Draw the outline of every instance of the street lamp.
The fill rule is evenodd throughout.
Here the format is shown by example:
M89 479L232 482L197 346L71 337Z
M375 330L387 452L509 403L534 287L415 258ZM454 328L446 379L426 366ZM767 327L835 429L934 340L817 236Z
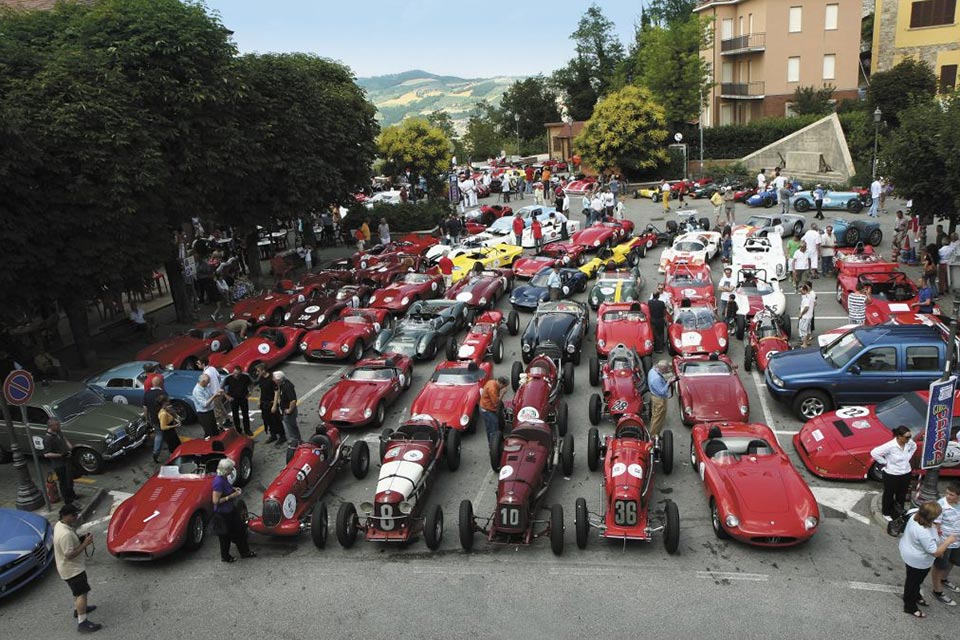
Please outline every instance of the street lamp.
M877 167L878 137L880 124L882 120L882 111L878 106L873 114L873 117L875 125L875 140L873 153L872 170L872 180L876 180Z
M568 127L567 148L566 157L560 160L568 160L573 156L572 147L572 128L573 118L568 114L564 116L563 121Z
M514 114L514 118L516 125L517 150L518 158L520 155L520 147L519 128L520 114Z

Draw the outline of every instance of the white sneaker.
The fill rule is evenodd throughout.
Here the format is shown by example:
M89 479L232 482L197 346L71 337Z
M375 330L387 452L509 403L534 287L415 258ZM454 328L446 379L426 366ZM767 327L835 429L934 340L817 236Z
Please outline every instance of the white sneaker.
M883 518L888 522L892 522L893 519L892 516L887 515L883 515Z

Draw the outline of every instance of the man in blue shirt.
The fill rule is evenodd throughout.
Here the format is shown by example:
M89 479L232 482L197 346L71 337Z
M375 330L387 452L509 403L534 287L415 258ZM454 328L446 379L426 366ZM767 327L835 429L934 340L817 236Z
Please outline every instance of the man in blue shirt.
M672 395L671 386L675 379L671 371L671 366L668 360L661 360L649 371L647 382L651 400L651 421L649 427L650 434L655 437L659 435L665 421L667 410L667 402Z
M547 284L551 301L559 300L561 292L562 282L560 275L560 267L559 263L554 263L552 271L548 277Z
M933 287L921 280L918 284L921 284L918 293L918 301L912 305L917 307L919 313L933 313L934 297L935 295Z
M823 201L825 193L823 188L821 184L817 184L814 190L813 195L815 203L816 209L816 214L814 217L821 220L825 218L823 217L822 209Z

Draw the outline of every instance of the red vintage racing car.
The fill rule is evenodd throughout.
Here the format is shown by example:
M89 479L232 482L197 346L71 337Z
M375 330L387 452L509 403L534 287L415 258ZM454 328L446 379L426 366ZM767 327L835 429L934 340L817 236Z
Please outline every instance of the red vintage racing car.
M653 334L649 319L649 311L646 303L633 302L629 303L602 303L597 312L596 345L597 359L605 358L614 346L621 344L631 348L641 357L645 371L649 369L652 363L653 343ZM591 372L595 365L591 362Z
M550 267L557 263L557 259L546 255L533 255L535 256L523 257L516 260L511 268L518 278L529 279L545 268Z
M536 355L524 370L519 362L514 362L512 370L513 387L516 393L512 399L504 402L505 421L508 423L529 420L540 420L556 425L561 436L566 436L568 424L568 405L562 398L563 391L559 382L556 365L550 358L544 355ZM495 471L500 458L497 447L499 443L495 443L491 461Z
M764 372L771 356L777 353L790 350L791 346L789 342L790 334L790 327L784 324L783 318L767 308L754 315L747 330L744 348L744 371L751 372L754 362L760 372Z
M747 394L737 373L736 367L727 356L713 353L709 355L698 355L678 357L674 358L674 370L678 380L678 401L683 424L689 426L699 423L720 421L745 422L749 416L749 402Z
M215 353L225 352L232 348L232 341L223 326L206 323L186 331L183 335L174 336L152 344L139 351L136 355L135 360L140 361L155 361L164 366L171 366L176 369L183 369L194 370L199 369L198 361Z
M664 292L668 298L664 301L668 307L679 305L681 300L688 299L691 303L714 304L714 290L710 267L705 264L689 264L678 262L673 264L666 270L664 285Z
M615 421L626 414L645 414L644 407L643 392L646 388L646 374L640 357L631 349L620 343L611 350L607 360L601 367L595 357L590 360L590 381L592 386L602 386L602 395L595 393L591 395L588 407L588 414L591 424L598 425L604 415L608 415Z
M680 306L672 309L672 320L667 329L668 337L667 341L668 351L671 355L688 355L710 353L726 353L728 348L728 324L718 317L712 304L699 303L692 307L687 300L682 300Z
M610 248L630 237L635 229L632 221L625 220L620 222L599 222L585 228L571 235L571 243L582 246L587 251L595 251L602 247Z
M319 402L319 415L325 424L341 429L371 426L378 428L382 426L386 415L386 408L398 399L403 392L411 386L413 363L410 358L395 353L383 358L370 358L359 361L349 373L345 375L324 394Z
M472 433L476 430L479 414L480 389L492 376L493 365L485 361L479 364L472 361L466 362L455 362L445 361L438 364L430 379L423 387L411 406L409 411L414 415L430 415L445 428Z
M480 365L489 354L494 363L501 363L504 354L503 339L505 329L510 335L517 335L519 328L519 316L516 311L511 310L506 318L501 311L485 311L473 321L469 331L459 345L453 337L448 341L446 356L449 361L471 361Z
M232 372L235 366L240 366L243 371L253 372L257 365L261 363L271 369L297 352L301 339L305 334L304 330L294 327L261 327L254 334L238 344L238 346L228 352L212 354L209 359L211 365L222 371Z
M307 360L337 360L348 359L354 363L361 359L366 348L372 345L380 330L389 323L390 315L386 309L356 308L347 308L341 310L339 319L329 323L321 329L306 333L298 346Z
M370 307L388 309L392 314L400 315L406 312L415 301L440 297L444 291L444 283L443 278L440 274L431 275L420 273L402 273L388 286L373 293L370 298Z
M274 291L262 293L261 295L243 299L235 304L230 315L231 319L242 318L254 325L268 324L272 326L279 326L283 323L285 312L294 305L314 298L321 287L315 284L309 284L305 286L298 286L289 280L281 280Z
M469 319L485 310L495 308L499 298L513 289L514 270L509 269L487 269L478 274L466 276L455 283L447 290L444 297L465 303L469 310Z
M540 256L550 257L560 261L563 266L582 266L586 260L584 246L569 242L556 241L548 244L543 247L539 253ZM514 267L516 269L516 262Z

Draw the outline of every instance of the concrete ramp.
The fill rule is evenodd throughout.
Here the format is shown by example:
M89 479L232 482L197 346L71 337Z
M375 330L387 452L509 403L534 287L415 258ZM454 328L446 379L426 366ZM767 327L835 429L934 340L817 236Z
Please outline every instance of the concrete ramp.
M775 167L781 167L781 173L804 184L819 182L826 184L840 184L849 180L856 172L839 119L836 114L831 114L763 148L744 157L740 161L752 170L766 168L769 176Z

